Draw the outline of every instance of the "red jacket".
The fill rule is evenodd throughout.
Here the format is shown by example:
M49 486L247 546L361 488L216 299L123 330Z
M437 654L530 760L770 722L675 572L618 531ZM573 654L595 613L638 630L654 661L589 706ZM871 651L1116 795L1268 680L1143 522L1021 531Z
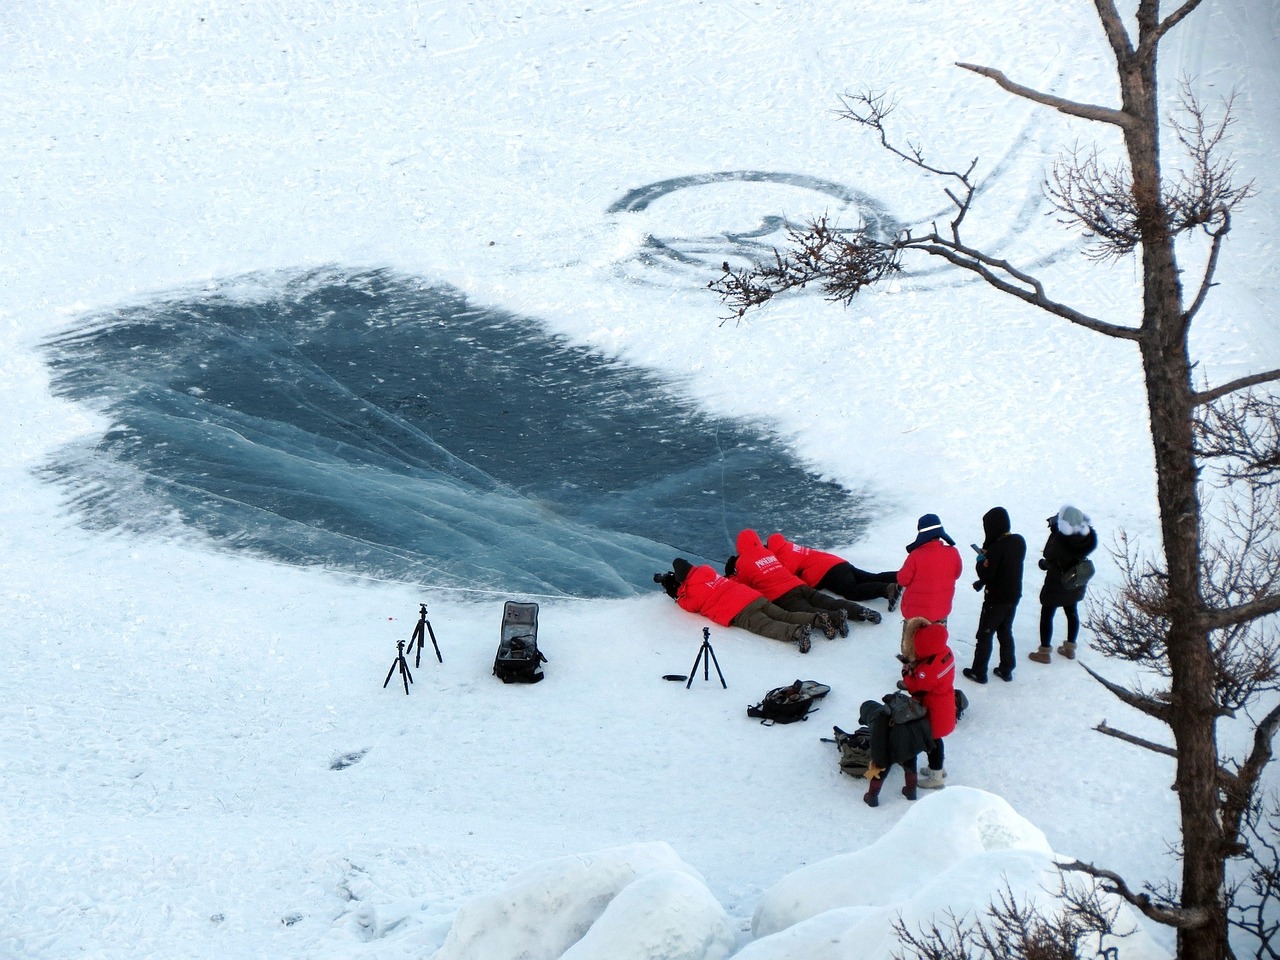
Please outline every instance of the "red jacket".
M948 646L948 631L944 625L930 623L921 626L914 633L914 658L903 671L903 684L912 695L921 700L927 708L933 738L940 739L950 734L956 727L956 707L954 686L955 664L953 655Z
M710 565L700 565L692 569L678 588L676 600L679 606L687 611L704 616L723 626L729 626L732 619L750 603L760 598L759 592L732 579L719 575Z
M738 552L734 579L754 589L772 601L795 588L806 586L805 582L790 571L761 542L754 530L743 530L738 535L736 545Z
M897 582L906 589L899 606L905 620L919 615L933 621L944 619L951 612L956 583L963 571L963 563L959 551L941 539L934 539L912 550L897 575Z
M846 561L839 556L790 542L780 533L772 533L767 539L767 546L787 570L799 577L808 586L816 588L825 575L835 566Z

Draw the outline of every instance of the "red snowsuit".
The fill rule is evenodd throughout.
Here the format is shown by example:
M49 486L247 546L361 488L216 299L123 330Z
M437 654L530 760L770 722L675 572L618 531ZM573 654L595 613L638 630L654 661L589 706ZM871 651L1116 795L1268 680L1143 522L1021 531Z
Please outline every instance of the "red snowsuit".
M793 573L771 552L761 542L757 534L751 529L740 531L736 541L737 557L734 579L753 588L773 602L795 588L808 586L802 579Z
M709 565L699 565L691 570L678 588L676 600L679 606L687 611L702 615L722 626L730 626L732 620L750 603L760 598L761 594L757 590L719 574Z
M913 641L914 651L911 661L903 671L903 684L912 695L921 700L927 708L933 738L940 740L952 732L956 725L956 707L954 686L955 664L952 652L948 646L948 631L944 625L931 623L915 629L913 638L903 640L905 645Z
M898 573L897 581L905 590L900 606L904 619L920 616L932 621L942 620L951 613L956 582L964 571L960 552L942 539L933 539L912 550Z
M825 575L835 566L846 561L839 556L796 544L788 540L780 533L772 533L767 539L767 547L785 568L809 586L816 588Z

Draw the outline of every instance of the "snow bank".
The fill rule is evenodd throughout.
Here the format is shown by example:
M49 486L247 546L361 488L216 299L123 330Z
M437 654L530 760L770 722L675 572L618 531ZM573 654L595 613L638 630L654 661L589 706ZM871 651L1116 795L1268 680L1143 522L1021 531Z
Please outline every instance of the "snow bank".
M697 873L681 861L668 844L656 842L611 849L588 855L571 856L541 863L517 875L505 888L464 904L435 960L553 960L561 957L574 960L695 960L719 960L730 955L736 942L726 914Z

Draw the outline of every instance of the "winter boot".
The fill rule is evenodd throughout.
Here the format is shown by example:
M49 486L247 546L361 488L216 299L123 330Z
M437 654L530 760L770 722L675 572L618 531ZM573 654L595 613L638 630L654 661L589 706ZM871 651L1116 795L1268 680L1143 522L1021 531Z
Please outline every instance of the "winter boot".
M817 615L816 625L828 640L834 639L838 634L837 625L833 622L832 615L826 612L822 612Z
M1065 642L1057 647L1057 652L1064 657L1070 660L1076 659L1076 643L1072 642Z
M1028 654L1028 659L1043 664L1049 664L1051 661L1051 648L1047 646L1042 646Z
M985 674L981 674L973 668L962 668L962 675L966 678L976 683L983 684L987 684L987 678Z
M898 583L891 583L886 585L886 596L888 599L888 608L889 612L893 612L896 608L899 600L904 589Z
M918 777L918 786L922 788L936 789L945 787L945 782L946 774L944 769L935 770L932 768L927 768L925 772Z
M797 625L793 635L798 645L799 652L806 655L811 649L810 627L806 625Z
M917 799L917 787L919 782L918 773L915 771L905 771L905 782L901 791L903 796L908 800L913 801Z
M844 638L849 636L849 629L848 616L844 610L832 611L831 616L834 618L836 627L840 637Z
M876 624L880 623L882 618L879 612L858 604L851 604L848 610L849 615L854 621Z
M871 807L877 807L879 804L878 796L883 784L883 776L879 776L868 780L868 789L863 798L864 802Z

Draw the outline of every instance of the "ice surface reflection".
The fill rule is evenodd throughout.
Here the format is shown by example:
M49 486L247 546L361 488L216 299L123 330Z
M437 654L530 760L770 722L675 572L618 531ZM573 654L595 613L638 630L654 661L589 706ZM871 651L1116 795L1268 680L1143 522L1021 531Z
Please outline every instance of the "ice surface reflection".
M352 573L431 584L551 595L620 596L653 588L650 575L676 555L722 561L742 525L787 529L801 539L845 543L857 537L864 515L857 496L804 470L778 438L754 425L710 417L657 378L556 338L533 319L472 305L459 291L386 272L349 275L326 272L278 280L248 296L245 283L224 285L235 292L176 298L99 314L45 344L56 393L103 409L113 424L103 437L57 452L46 473L71 491L78 514L89 527L169 535L189 528L221 544L300 564L322 564Z

